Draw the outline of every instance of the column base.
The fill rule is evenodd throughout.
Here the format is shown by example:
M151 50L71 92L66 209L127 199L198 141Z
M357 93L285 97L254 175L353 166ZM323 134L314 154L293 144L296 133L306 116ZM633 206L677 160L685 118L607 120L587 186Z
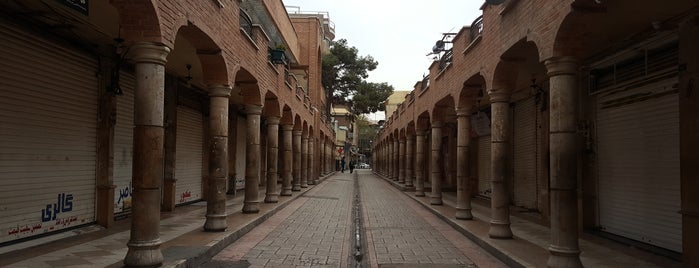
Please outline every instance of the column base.
M292 190L293 191L301 191L301 185L293 185Z
M489 232L489 236L490 238L499 239L511 239L513 236L510 226L510 223L503 223L495 221L491 221L490 224Z
M292 194L292 189L290 188L285 188L287 189L283 189L280 194L282 196L291 196Z
M442 197L440 196L431 196L430 199L430 204L433 205L441 205L443 204Z
M315 185L315 181L313 180L309 180L308 183L308 185Z
M226 215L206 215L206 221L204 226L204 230L210 232L221 232L226 230L227 226L227 219Z
M259 213L259 209L258 202L244 202L244 205L242 211L243 213L250 214L255 213Z
M550 254L547 264L548 267L569 267L574 268L583 267L579 257L580 253L579 249L562 248L551 245L548 249Z
M131 242L127 243L128 251L124 259L124 265L128 267L157 267L162 265L164 259L160 247L161 242L158 238L157 240L149 241Z
M467 220L471 220L473 219L473 215L472 214L471 209L463 209L457 208L455 213L455 217L456 219Z
M315 181L314 179L314 184L317 185L318 185L320 181L321 180L317 179Z
M264 202L267 203L277 203L278 201L278 194L267 194L265 197Z
M299 186L302 188L308 188L308 184L306 183L302 184Z
M416 188L415 196L418 197L424 197L425 195L424 191L422 190L417 190Z

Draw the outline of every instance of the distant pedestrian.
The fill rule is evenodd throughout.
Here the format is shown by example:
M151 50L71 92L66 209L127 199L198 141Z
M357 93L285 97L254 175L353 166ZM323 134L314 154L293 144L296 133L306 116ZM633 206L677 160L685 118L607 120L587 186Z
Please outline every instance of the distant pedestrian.
M344 173L346 161L345 163L345 157L343 156L341 160L341 172Z
M350 173L354 173L353 172L355 166L355 164L354 160L350 160L349 166L350 172Z

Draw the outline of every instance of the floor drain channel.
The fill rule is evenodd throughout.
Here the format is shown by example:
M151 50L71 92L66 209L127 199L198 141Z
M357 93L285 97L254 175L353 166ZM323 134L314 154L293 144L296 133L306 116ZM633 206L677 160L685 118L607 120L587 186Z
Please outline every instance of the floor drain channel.
M359 186L359 179L358 174L355 173L353 177L354 177L354 183L353 192L354 190L353 209L353 238L354 236L353 242L354 250L351 255L350 258L354 264L353 267L362 267L362 265L365 261L363 257L365 253L363 249L364 242L362 238L363 236L362 214L361 207L360 191Z

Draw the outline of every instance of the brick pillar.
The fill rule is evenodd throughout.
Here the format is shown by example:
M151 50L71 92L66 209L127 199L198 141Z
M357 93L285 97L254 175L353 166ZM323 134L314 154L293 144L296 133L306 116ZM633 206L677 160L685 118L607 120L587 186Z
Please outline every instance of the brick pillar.
M259 213L259 193L260 167L261 154L260 147L260 123L262 106L254 105L246 105L245 110L247 118L246 151L245 191L243 213Z
M576 59L569 57L549 59L545 61L550 83L549 101L550 105L549 146L550 156L550 194L551 214L550 218L551 242L549 249L550 255L547 263L548 267L583 267L579 257L580 252L578 242L577 172L577 154L576 143L578 95L577 80L578 65Z
M443 161L447 159L442 158L441 153L442 129L443 123L438 121L434 121L431 125L431 133L432 137L431 146L431 160L430 164L431 172L431 182L432 190L430 198L430 205L442 205L441 176L441 171L442 171L439 167L440 157Z
M124 260L125 266L160 266L164 260L160 248L161 242L159 234L161 190L161 183L163 179L164 113L164 84L166 58L171 49L160 44L140 42L132 45L129 53L130 57L135 64L135 95L133 140L134 138L132 177L133 193L132 217L128 250Z
M293 148L293 180L292 191L301 191L301 164L302 154L301 150L302 130L292 130L293 138L292 144Z
M425 156L425 130L416 130L416 158L415 173L416 181L415 188L416 186L415 192L415 196L422 197L420 196L425 196L424 190Z
M308 186L309 164L308 143L309 141L308 134L306 134L302 136L301 152L301 188L307 188Z
M228 127L229 99L231 90L230 86L220 85L209 87L210 105L210 118L209 123L210 143L209 172L206 220L203 228L207 231L223 231L227 228L226 211L226 187L228 171Z
M456 165L457 171L457 200L455 217L458 219L473 219L471 211L471 192L469 180L469 164L468 157L469 153L470 131L470 113L471 107L456 108L457 122L457 161Z
M512 238L512 233L510 228L509 211L509 192L507 188L509 160L510 155L509 138L510 127L509 104L510 94L499 90L489 90L488 93L490 97L492 114L491 150L491 161L492 173L491 186L492 190L491 203L491 219L489 233L490 238L500 238L505 239Z
M283 167L282 174L283 178L281 196L292 196L292 181L293 177L292 172L293 155L292 144L292 135L293 125L281 125L282 129L283 151Z
M415 135L407 135L406 144L406 151L405 156L406 154L405 165L406 166L405 173L405 181L406 187L413 187L414 165L414 157L415 159L414 151L414 147Z
M405 145L406 147L406 141L404 136L401 136L399 140L399 151L398 164L399 168L398 175L398 182L401 183L405 183L405 171L406 167L405 162L406 156L405 154L406 150Z
M264 202L267 203L277 203L279 194L277 191L278 167L278 143L279 139L278 135L279 131L279 124L280 118L278 117L272 116L267 118L266 123L267 121L267 167L266 190Z

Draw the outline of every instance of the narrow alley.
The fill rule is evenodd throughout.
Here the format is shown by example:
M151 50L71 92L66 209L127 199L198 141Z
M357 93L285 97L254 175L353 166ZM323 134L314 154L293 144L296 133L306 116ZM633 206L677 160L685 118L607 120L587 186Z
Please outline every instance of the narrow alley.
M503 264L414 201L366 169L360 169L353 173L338 173L309 191L237 241L223 250L204 266L209 267L278 267L301 266L324 267L353 267L352 232L352 198L355 191L353 180L358 179L363 214L362 267L421 267L505 267ZM433 266L427 264L440 264Z

